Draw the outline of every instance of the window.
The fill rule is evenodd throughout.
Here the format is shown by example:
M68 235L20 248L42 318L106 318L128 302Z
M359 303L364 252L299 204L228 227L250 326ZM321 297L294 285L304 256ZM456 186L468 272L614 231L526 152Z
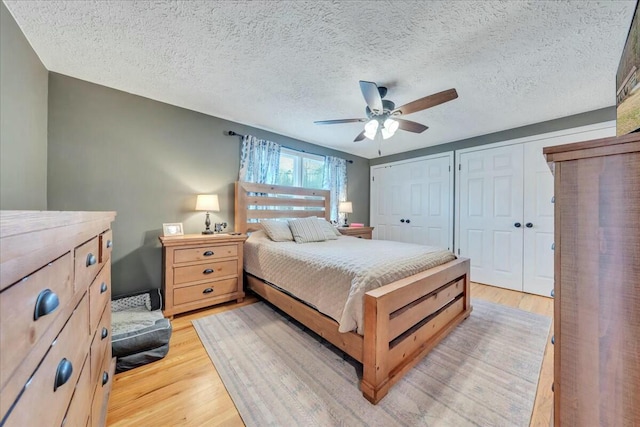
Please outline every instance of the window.
M281 150L277 184L282 185L321 189L323 185L324 163L324 157L282 148Z

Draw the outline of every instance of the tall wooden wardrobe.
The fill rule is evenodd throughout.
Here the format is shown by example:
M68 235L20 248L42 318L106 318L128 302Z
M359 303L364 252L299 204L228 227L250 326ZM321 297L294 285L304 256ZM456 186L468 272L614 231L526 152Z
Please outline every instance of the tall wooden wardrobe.
M640 133L545 148L544 152L555 177L555 277L554 417L554 426L640 426Z

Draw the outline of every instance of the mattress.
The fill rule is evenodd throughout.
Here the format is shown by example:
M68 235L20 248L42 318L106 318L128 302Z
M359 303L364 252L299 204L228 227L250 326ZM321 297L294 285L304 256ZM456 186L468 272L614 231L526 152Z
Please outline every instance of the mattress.
M450 251L436 247L389 241L360 239L344 235L336 240L300 244L293 242L275 242L269 239L262 230L251 234L244 246L244 269L248 273L275 285L338 322L340 332L354 331L363 334L363 306L364 294L368 291L456 259Z

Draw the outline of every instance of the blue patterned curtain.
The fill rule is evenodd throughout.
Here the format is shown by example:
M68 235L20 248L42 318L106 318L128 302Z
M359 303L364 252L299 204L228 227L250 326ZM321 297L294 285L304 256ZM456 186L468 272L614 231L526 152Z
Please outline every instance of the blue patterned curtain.
M331 221L340 221L343 219L339 217L338 206L340 201L346 201L347 197L347 173L346 160L340 158L329 156L325 157L324 169L323 188L331 191Z
M242 149L239 176L240 181L269 184L276 184L278 176L281 146L275 142L259 139L250 135L245 135L242 140Z

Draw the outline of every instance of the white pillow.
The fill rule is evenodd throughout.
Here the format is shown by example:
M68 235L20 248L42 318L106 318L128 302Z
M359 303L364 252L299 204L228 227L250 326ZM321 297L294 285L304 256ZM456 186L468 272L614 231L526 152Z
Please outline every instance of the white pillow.
M288 222L284 221L272 220L262 220L260 223L263 229L267 235L270 239L276 242L293 241L294 238L290 229Z
M341 236L340 232L330 223L324 219L322 218L318 218L318 221L321 225L325 234L327 240L337 240L339 236Z
M327 240L323 226L319 222L316 216L306 218L291 220L288 221L291 232L296 243L301 243L318 242Z

